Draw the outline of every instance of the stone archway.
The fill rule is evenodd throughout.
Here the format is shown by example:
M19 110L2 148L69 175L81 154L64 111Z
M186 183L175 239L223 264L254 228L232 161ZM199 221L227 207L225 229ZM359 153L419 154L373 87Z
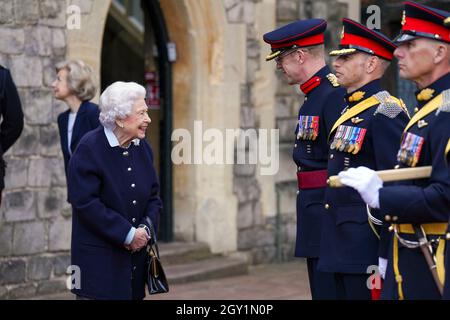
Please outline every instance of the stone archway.
M184 128L190 131L193 138L194 120L201 120L204 128L216 128L223 130L236 127L239 123L240 101L240 88L237 73L229 70L239 70L242 66L234 56L225 54L228 48L235 46L231 28L227 25L223 5L221 1L161 0L160 5L164 14L170 37L177 47L177 60L173 66L173 129ZM233 190L233 166L181 165L173 167L174 236L178 240L207 242L214 253L236 251L237 245L237 229L236 224L237 202ZM82 30L68 30L67 57L82 59L91 65L99 76L102 50L97 44L102 43L104 27L111 0L106 1L93 1L92 8L82 15ZM245 59L245 46L240 51L234 53ZM89 28L90 32L83 32L83 28Z

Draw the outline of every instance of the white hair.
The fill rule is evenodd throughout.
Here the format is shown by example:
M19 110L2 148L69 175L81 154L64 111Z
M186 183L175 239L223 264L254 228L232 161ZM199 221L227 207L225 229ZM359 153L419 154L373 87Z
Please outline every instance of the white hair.
M100 96L99 108L100 106L100 114L99 119L102 125L110 130L114 130L116 126L115 121L117 119L124 119L131 113L133 105L137 99L145 97L146 91L144 87L134 82L127 82L117 81L107 87Z

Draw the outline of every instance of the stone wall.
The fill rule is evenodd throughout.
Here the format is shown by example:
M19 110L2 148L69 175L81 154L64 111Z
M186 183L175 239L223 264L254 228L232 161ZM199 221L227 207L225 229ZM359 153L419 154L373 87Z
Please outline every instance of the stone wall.
M25 117L25 125L22 135L13 147L5 155L7 167L0 221L0 299L22 297L48 293L65 289L66 270L70 263L71 210L66 200L66 182L56 120L58 114L66 109L65 105L53 98L50 86L55 77L54 67L56 63L66 58L67 38L65 25L67 4L65 0L1 0L0 6L0 63L10 69L19 92ZM88 14L93 0L70 1L80 6L82 13Z

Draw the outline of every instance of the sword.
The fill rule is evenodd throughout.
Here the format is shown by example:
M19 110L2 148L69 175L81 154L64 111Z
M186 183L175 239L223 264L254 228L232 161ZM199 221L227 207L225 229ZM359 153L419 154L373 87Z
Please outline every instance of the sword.
M439 279L438 273L437 272L435 259L433 255L433 250L427 239L424 231L419 225L413 224L413 228L415 232L417 238L419 242L419 246L425 258L427 264L432 275L434 281L441 296L443 295L443 291L444 289L442 284Z
M425 178L429 178L431 175L432 166L424 166L422 167L407 168L384 170L376 171L377 174L383 182L399 181ZM328 180L327 179L327 184L331 187L335 188L336 187L346 187L340 182L340 178L336 175L334 176L330 176Z

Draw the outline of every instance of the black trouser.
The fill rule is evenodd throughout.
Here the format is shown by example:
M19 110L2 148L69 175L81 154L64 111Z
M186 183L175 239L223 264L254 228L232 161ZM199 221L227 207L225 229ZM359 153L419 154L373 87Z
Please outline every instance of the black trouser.
M367 282L369 275L367 274L354 274L338 273L334 274L337 292L337 299L344 300L371 300L371 292L368 287Z
M313 300L325 300L336 299L336 290L334 278L334 274L320 271L317 268L318 262L318 258L307 258L308 275L309 279L311 294Z

